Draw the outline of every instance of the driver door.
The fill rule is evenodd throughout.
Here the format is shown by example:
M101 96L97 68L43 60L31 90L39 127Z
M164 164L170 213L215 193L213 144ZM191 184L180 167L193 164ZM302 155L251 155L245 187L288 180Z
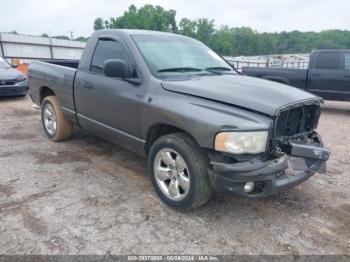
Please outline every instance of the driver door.
M103 71L104 62L109 59L121 59L130 64L131 58L122 42L107 38L98 39L92 58L89 72L78 71L76 78L75 94L76 100L76 106L78 114L79 122L82 126L97 135L122 145L135 151L135 144L142 142L140 138L141 134L141 105L143 94L143 90L142 85L135 85L118 78L107 77Z

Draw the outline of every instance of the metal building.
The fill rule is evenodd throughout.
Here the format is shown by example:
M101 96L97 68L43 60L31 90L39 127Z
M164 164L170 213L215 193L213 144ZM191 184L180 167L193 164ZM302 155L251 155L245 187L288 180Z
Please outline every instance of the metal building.
M24 35L12 34L4 33L0 33L0 56L8 60L18 59L22 63L30 63L31 60L36 59L79 59L85 46L84 42L65 40L58 39Z

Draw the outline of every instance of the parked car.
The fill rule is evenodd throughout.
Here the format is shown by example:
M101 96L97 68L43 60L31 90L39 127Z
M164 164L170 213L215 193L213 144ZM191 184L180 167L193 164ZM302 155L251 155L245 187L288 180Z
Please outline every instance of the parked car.
M69 67L42 62L33 62L29 68L30 93L34 102L42 107L42 123L47 136L53 141L61 141L71 137L74 125L78 125L94 134L137 153L148 157L149 174L155 189L163 201L175 208L195 208L205 203L215 190L230 192L250 197L262 197L298 185L322 169L329 156L329 151L324 148L320 137L315 130L319 119L321 98L293 87L237 74L223 59L199 41L183 36L167 33L137 30L101 30L94 33L90 38L79 62L71 63ZM289 156L299 157L306 164L292 176L287 173Z
M29 89L28 82L28 78L22 73L14 68L14 66L11 66L7 61L0 57L0 97L3 96L23 96L27 95Z
M350 101L350 50L318 50L311 53L308 69L297 69L275 68L251 68L247 67L243 68L243 73L247 75L265 79L293 86L313 93L327 100Z

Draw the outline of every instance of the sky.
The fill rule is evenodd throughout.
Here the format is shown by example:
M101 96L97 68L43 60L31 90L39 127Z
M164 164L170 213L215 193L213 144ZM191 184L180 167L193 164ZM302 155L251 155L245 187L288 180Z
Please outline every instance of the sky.
M89 36L93 31L93 23L96 17L101 17L105 19L122 15L129 5L133 4L140 7L146 4L159 5L166 9L173 9L177 11L177 21L184 17L192 19L196 19L204 17L214 19L217 29L222 25L228 25L232 27L248 26L260 32L276 32L297 30L302 31L319 31L329 29L335 29L350 30L350 19L349 15L350 5L350 0L221 0L137 0L131 1L125 0L0 0L0 32L15 31L22 34L39 35L46 33L51 36L60 35L69 35L72 30L74 37L83 36Z

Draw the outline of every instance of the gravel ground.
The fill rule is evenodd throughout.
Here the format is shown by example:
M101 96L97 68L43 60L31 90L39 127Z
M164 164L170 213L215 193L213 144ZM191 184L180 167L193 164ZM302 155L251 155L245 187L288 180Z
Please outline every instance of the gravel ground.
M318 128L326 145L332 152L328 165L327 175L316 175L297 188L266 199L249 199L232 196L217 195L204 207L192 212L178 212L165 206L156 195L146 174L146 161L125 150L92 136L81 130L76 130L72 139L62 143L49 142L42 130L39 111L33 109L28 98L0 99L0 254L206 254L295 254L350 254L350 151L350 103L328 102L323 107L323 114Z

